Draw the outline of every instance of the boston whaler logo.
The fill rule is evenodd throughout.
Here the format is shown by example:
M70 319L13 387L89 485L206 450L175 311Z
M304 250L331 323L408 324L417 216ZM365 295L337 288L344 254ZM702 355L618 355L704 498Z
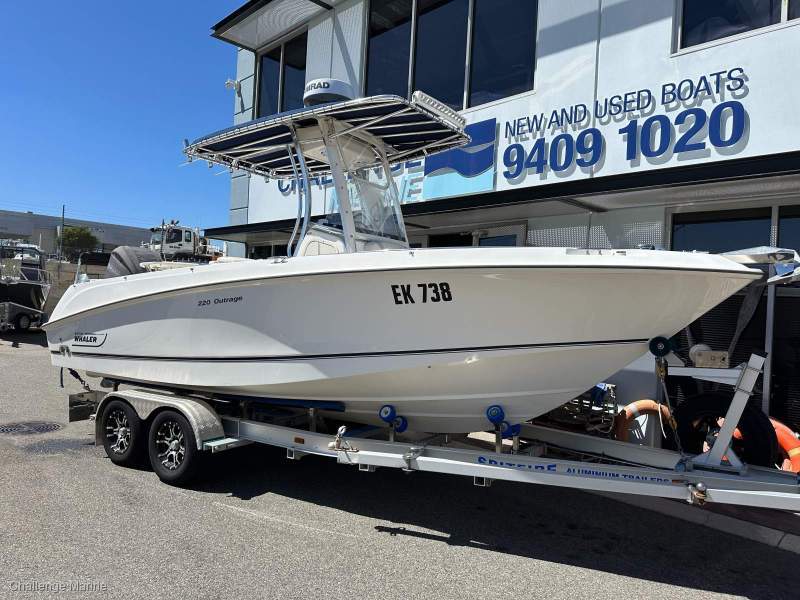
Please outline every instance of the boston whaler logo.
M104 343L107 337L107 334L84 333L75 332L72 346L99 347Z

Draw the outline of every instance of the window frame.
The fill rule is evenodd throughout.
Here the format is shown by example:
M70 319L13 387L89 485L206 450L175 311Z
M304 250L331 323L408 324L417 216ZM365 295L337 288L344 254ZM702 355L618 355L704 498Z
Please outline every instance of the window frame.
M528 90L514 94L486 103L473 106L469 105L471 85L470 77L471 73L471 64L474 36L475 0L468 0L466 36L466 48L464 74L464 82L461 106L458 110L466 110L491 106L499 102L503 102L511 98L518 97L534 92L537 79L539 31L541 1L537 0L533 55L533 86ZM410 98L413 92L414 74L416 59L416 48L418 9L418 0L412 0L411 28L406 98ZM366 94L369 53L369 28L372 6L372 0L368 0L364 11L363 30L363 41L361 90L362 94Z
M255 90L254 94L253 115L253 119L279 114L283 100L284 76L284 45L305 34L308 35L308 26L306 25L290 32L276 40L258 49L255 55L255 65L256 63L254 84ZM279 75L278 80L277 106L274 112L267 115L262 115L260 110L262 69L261 62L262 56L280 47ZM308 52L308 40L306 46L306 55Z
M732 207L694 207L696 210L680 211L672 211L668 220L668 247L671 251L708 251L704 248L697 248L690 250L675 250L674 245L675 239L675 228L679 225L692 225L706 223L738 222L748 220L765 219L772 220L772 205L748 205ZM762 245L770 245L773 241L773 228L771 222L767 230L767 241ZM714 254L718 252L708 252Z
M779 22L773 24L698 44L684 47L681 45L683 22L683 12L685 0L674 0L672 52L673 57L733 42L755 36L786 28L800 25L800 18L789 19L788 16L790 0L781 0L781 13Z

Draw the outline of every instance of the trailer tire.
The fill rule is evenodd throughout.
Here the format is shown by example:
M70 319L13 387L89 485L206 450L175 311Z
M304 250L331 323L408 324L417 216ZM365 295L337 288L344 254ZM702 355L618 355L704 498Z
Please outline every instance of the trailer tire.
M182 485L190 481L195 474L201 458L201 454L197 449L195 436L193 430L188 421L182 414L173 410L164 410L156 415L150 427L148 438L148 452L152 468L162 481L171 485Z
M19 314L15 320L15 329L20 332L28 331L31 325L32 321L29 315L25 314Z
M675 409L674 416L677 422L677 433L684 451L694 454L702 454L704 444L707 440L707 426L713 427L717 420L724 417L731 403L732 395L725 393L711 393L688 397ZM755 405L748 403L743 412L737 428L741 434L741 439L732 439L732 446L741 460L748 464L774 468L778 454L778 445L775 430L767 416Z
M144 439L142 423L138 416L131 406L122 400L112 400L104 407L101 418L101 429L103 433L103 445L108 457L114 464L122 466L136 466L141 462Z

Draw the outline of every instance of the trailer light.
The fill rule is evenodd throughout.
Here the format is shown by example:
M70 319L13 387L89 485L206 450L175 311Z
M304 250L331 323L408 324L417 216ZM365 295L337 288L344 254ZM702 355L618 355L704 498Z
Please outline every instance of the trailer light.
M304 438L295 436L293 439L293 442L297 444L305 444L305 442Z

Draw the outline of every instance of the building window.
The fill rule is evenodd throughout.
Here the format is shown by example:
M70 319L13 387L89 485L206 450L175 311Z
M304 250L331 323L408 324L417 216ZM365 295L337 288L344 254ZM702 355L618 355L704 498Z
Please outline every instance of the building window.
M456 109L462 109L464 100L465 70L467 43L467 27L469 0L417 0L416 44L414 58L414 90L420 90Z
M276 113L302 107L302 99L305 83L306 56L307 44L307 32L265 52L261 56L259 62L259 83L258 116L263 117L272 115Z
M413 0L372 0L370 6L366 84L366 92L368 96L384 94L390 94L406 97L408 92L409 54L405 49L410 49Z
M474 0L474 6L469 94L468 106L476 106L533 89L537 9L537 2L513 0ZM510 20L507 15L515 15Z
M771 209L757 209L714 212L674 214L672 224L672 249L679 251L691 251L696 250L717 253L760 246L768 246L770 242Z
M680 45L685 48L776 24L782 21L781 8L782 0L683 0L682 9Z
M280 46L269 51L262 55L260 61L259 84L259 93L258 116L267 116L275 113L279 111L280 98L279 99L280 83L281 48Z
M391 94L407 97L413 90L420 90L457 109L475 106L533 89L536 28L538 2L534 0L370 0L366 82L366 95ZM409 71L413 75L409 87ZM471 37L468 29L472 22Z
M782 248L794 249L800 253L800 205L794 206L781 207L779 211L778 242L778 246Z
M305 84L307 37L306 32L285 44L283 48L283 71L281 112L303 107L303 96Z
M800 0L789 0L788 15L789 20L800 18Z

